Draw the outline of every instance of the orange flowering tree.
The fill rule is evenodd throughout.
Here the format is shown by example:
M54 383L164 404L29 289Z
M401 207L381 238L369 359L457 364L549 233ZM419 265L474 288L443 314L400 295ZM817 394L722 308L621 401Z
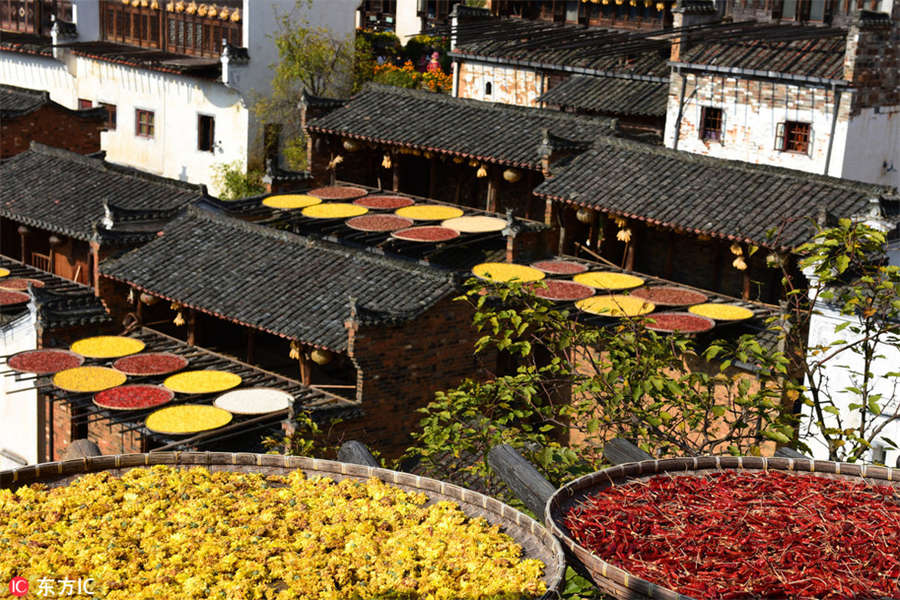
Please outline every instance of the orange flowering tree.
M452 90L452 77L448 74L439 71L427 72L423 73L416 70L412 62L408 60L400 67L387 63L375 66L373 70L373 81L383 84L415 89L424 89L435 92L448 93Z

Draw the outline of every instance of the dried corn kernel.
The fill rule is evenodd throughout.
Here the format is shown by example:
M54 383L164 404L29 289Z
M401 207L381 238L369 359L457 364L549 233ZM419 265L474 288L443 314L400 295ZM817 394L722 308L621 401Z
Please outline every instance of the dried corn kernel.
M300 470L281 477L158 466L134 469L117 478L105 472L85 475L68 486L46 489L39 486L0 491L0 581L18 575L33 581L50 574L94 579L94 597L109 600L175 598L186 600L221 598L299 598L333 600L365 598L498 599L535 597L545 593L541 561L522 558L522 548L481 518L468 518L455 503L443 501L425 507L426 495L394 488L378 480L334 482L325 478L307 479Z
M293 209L303 208L319 204L323 201L321 199L309 195L295 194L283 194L281 195L270 196L262 200L263 205L273 208L288 210Z
M198 371L187 371L170 376L163 382L164 386L175 392L189 394L203 394L224 391L235 387L241 383L242 378L235 374L223 371L209 370L200 370Z
M472 270L473 274L479 278L497 282L507 282L515 280L522 282L526 282L539 281L545 277L545 273L537 269L522 265L507 263L490 262L476 265Z
M70 368L60 371L54 375L53 380L54 385L61 389L73 392L97 392L124 384L127 378L125 374L110 368L94 366Z
M717 320L743 320L753 317L753 312L746 308L731 304L713 303L697 304L689 308L689 312Z
M414 220L444 220L459 217L463 215L463 211L458 208L442 205L436 205L420 204L401 208L396 210L395 214L402 217L410 218Z
M140 340L123 336L97 336L79 340L71 345L70 350L85 357L94 358L114 358L134 354L143 350L145 346L144 342Z
M652 312L655 308L654 304L638 297L625 295L604 295L587 298L576 302L576 307L585 312L611 317L627 317L643 315Z
M4 268L0 268L0 277L5 277L9 275L10 273L10 271L8 269Z
M629 289L641 286L645 282L642 278L628 274L612 272L590 272L574 275L573 281L599 289L616 290L622 290Z
M349 203L324 203L306 207L302 210L302 214L307 217L327 219L328 218L347 218L362 215L368 212L367 208L357 205Z
M187 404L162 408L150 414L146 420L146 428L157 433L170 434L186 434L215 429L229 423L232 419L232 414L226 410L213 406Z

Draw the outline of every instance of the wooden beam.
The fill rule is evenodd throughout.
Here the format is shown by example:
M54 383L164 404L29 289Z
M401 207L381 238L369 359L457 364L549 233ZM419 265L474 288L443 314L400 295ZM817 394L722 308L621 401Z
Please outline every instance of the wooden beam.
M187 344L192 345L196 345L196 311L193 309L188 309L187 330L187 335L186 340Z
M337 454L338 461L343 462L378 468L380 466L365 444L354 440L346 442L339 447Z
M491 168L491 172L489 176L486 199L486 210L489 212L497 212L498 208L498 194L499 182L494 168Z
M306 353L306 349L301 348L299 362L301 383L307 386L311 385L311 362Z
M392 190L395 192L399 192L400 185L399 160L399 155L393 155L391 158L392 184Z
M751 292L751 279L749 269L749 264L747 267L742 273L742 300L749 300ZM749 257L747 259L749 262Z
M547 502L556 490L553 485L540 474L529 461L524 458L513 448L505 443L492 448L488 453L487 460L490 467L535 516L539 522L543 520L545 509Z

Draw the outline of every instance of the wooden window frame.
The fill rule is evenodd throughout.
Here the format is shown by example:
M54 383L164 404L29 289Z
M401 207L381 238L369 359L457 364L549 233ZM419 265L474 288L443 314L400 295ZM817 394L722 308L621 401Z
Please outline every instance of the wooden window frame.
M197 129L197 150L203 152L208 152L213 153L215 150L215 116L203 114L198 114ZM208 130L204 131L204 123L208 123Z
M812 126L810 122L790 121L777 123L776 129L775 144L775 149L779 151L810 156L812 155L814 138Z
M722 143L724 139L724 110L718 107L704 106L701 111L700 124L698 131L700 139L706 141L713 141Z
M111 131L115 131L117 128L117 106L114 104L100 102L99 105L107 110L107 117L106 126L107 130Z
M155 136L155 111L137 108L135 110L135 136L149 139L153 139Z
M78 110L88 110L94 108L94 105L92 100L82 98L78 98Z

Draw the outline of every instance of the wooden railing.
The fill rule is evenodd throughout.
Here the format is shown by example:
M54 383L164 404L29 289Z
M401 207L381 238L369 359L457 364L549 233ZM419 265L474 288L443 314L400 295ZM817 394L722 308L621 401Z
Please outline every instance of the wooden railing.
M49 255L36 252L32 252L31 261L31 265L37 268L48 272L52 272L51 265L51 260Z

